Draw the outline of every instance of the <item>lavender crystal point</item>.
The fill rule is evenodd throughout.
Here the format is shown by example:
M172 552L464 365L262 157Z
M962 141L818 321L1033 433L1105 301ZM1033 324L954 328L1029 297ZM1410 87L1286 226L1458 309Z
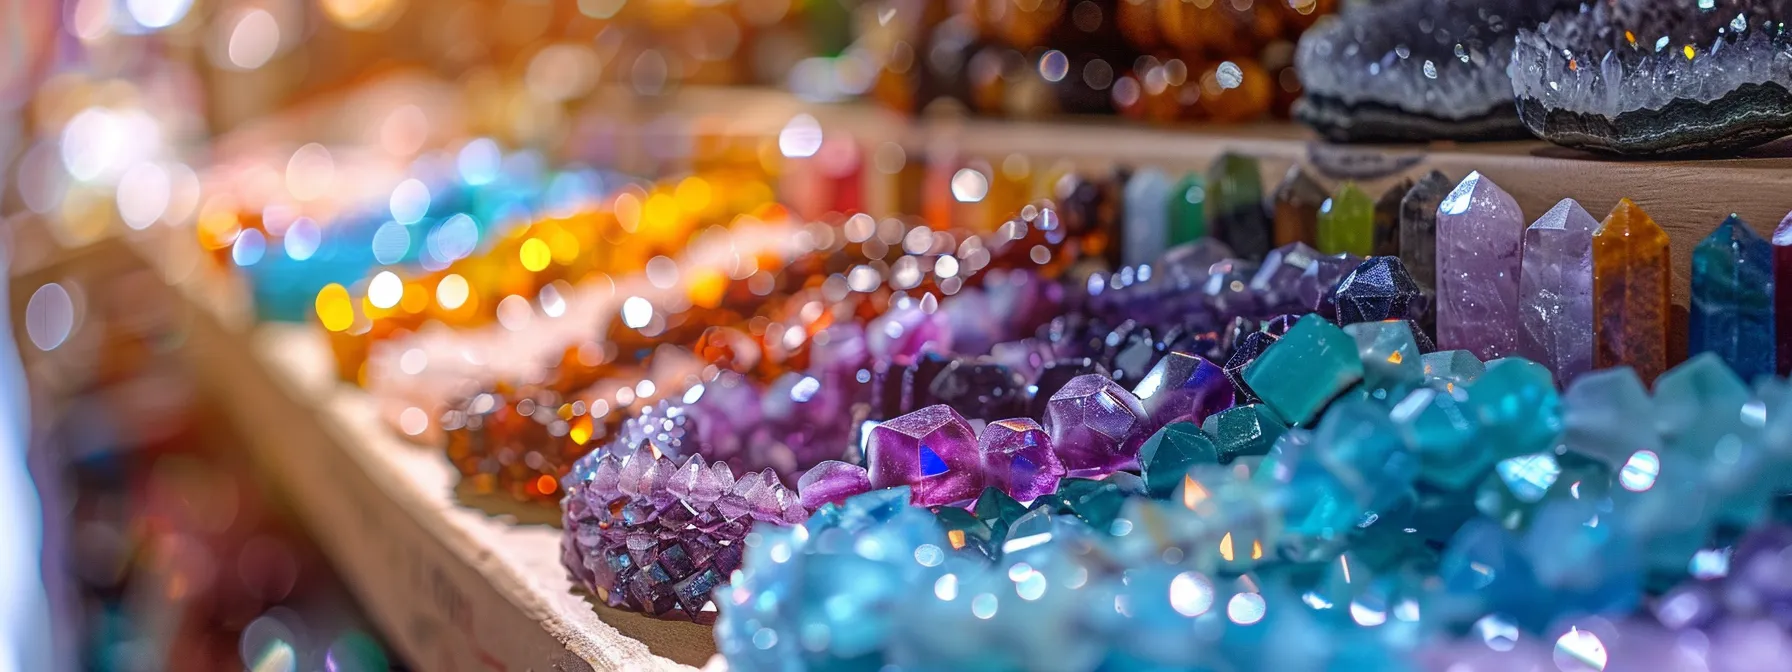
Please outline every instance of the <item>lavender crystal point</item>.
M978 439L978 452L987 484L1023 502L1055 492L1066 470L1056 453L1048 436L1038 423L1025 417L991 422Z
M1593 364L1593 288L1592 233L1600 224L1573 199L1564 199L1526 230L1520 284L1521 313L1519 355L1548 366L1555 373L1558 384L1565 384L1576 376L1591 369Z
M1437 221L1437 324L1439 349L1464 349L1487 361L1517 353L1519 337L1519 284L1524 219L1515 199L1483 175L1478 172L1470 173L1439 206Z
M864 467L830 459L821 463L810 469L799 479L798 486L802 507L812 510L828 503L840 503L849 497L872 490L868 473Z
M1231 407L1236 403L1235 391L1223 368L1199 356L1172 351L1156 364L1133 390L1147 414L1149 433L1173 422L1186 421L1199 425L1208 416Z
M947 405L932 405L882 423L871 430L867 448L870 483L877 488L911 486L914 504L924 506L938 506L974 498L983 486L977 451L977 437L967 421Z
M1074 475L1104 473L1135 466L1139 447L1150 434L1147 415L1138 398L1107 377L1098 375L1084 375L1073 379L1052 396L1046 407L1044 426L1067 471Z

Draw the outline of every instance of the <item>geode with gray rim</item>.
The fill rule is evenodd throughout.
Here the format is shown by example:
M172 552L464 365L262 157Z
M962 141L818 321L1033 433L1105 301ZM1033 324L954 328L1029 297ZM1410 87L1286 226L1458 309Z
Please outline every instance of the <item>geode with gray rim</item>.
M1514 107L1508 69L1516 32L1540 23L1557 11L1576 6L1572 0L1397 0L1383 4L1361 6L1318 24L1302 36L1295 61L1305 93L1294 109L1297 118L1334 141L1494 140L1528 137Z
M1783 21L1792 16L1792 2L1725 0L1669 3L1638 0L1610 0L1572 12L1564 12L1532 30L1520 31L1513 57L1513 86L1520 118L1533 133L1557 144L1604 153L1640 156L1721 154L1755 146L1792 133L1792 37Z

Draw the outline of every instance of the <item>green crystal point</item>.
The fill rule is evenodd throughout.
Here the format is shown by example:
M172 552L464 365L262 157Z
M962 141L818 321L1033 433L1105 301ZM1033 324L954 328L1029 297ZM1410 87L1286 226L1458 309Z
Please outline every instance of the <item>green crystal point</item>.
M1167 205L1169 233L1168 244L1172 246L1197 240L1208 235L1206 208L1207 195L1206 182L1199 172L1189 172L1172 188Z
M1321 206L1317 226L1318 248L1321 253L1328 254L1348 253L1366 257L1374 254L1374 201L1353 182L1347 181L1341 185L1336 193Z

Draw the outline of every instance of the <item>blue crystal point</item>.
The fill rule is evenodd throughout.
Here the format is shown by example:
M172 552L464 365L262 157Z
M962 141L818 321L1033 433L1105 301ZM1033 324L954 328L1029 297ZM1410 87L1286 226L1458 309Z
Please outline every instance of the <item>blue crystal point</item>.
M1712 351L1725 361L1745 380L1776 371L1772 246L1736 215L1731 215L1693 250L1691 287L1692 293L1688 341L1689 355Z

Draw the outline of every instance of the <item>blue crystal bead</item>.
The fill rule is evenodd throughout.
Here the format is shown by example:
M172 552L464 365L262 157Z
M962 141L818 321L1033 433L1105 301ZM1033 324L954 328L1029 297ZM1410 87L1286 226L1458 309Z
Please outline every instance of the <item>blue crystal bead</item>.
M1481 440L1504 456L1540 452L1554 447L1554 443L1561 430L1560 398L1554 383L1553 375L1546 367L1520 358L1513 357L1494 361L1488 365L1487 370L1470 386L1468 403L1479 423Z
M1218 453L1217 462L1222 465L1230 464L1241 458L1266 456L1275 442L1289 428L1264 404L1250 404L1234 407L1208 417L1202 425L1202 430L1214 439Z
M1632 368L1621 367L1594 371L1580 375L1568 387L1563 396L1563 445L1577 453L1600 460L1615 469L1620 467L1639 451L1658 453L1661 449L1660 438L1654 423L1642 420L1654 417L1654 405L1644 384Z
M1426 387L1415 390L1393 408L1390 417L1420 460L1420 479L1445 491L1457 491L1480 481L1496 460L1495 451L1478 441L1479 427L1475 414L1465 405L1466 391L1453 392L1443 389Z
M1691 289L1692 297L1688 328L1688 354L1714 352L1745 379L1776 373L1776 346L1773 313L1774 295L1772 246L1736 215L1732 215L1693 249Z
M1363 378L1364 368L1358 357L1354 339L1324 318L1310 314L1301 319L1282 337L1243 369L1243 379L1250 389L1281 417L1294 424L1304 425L1314 420L1327 403Z
M1157 431L1141 446L1139 460L1147 492L1151 497L1160 498L1168 497L1181 483L1184 474L1195 464L1218 464L1219 454L1211 436L1190 422L1173 422Z

